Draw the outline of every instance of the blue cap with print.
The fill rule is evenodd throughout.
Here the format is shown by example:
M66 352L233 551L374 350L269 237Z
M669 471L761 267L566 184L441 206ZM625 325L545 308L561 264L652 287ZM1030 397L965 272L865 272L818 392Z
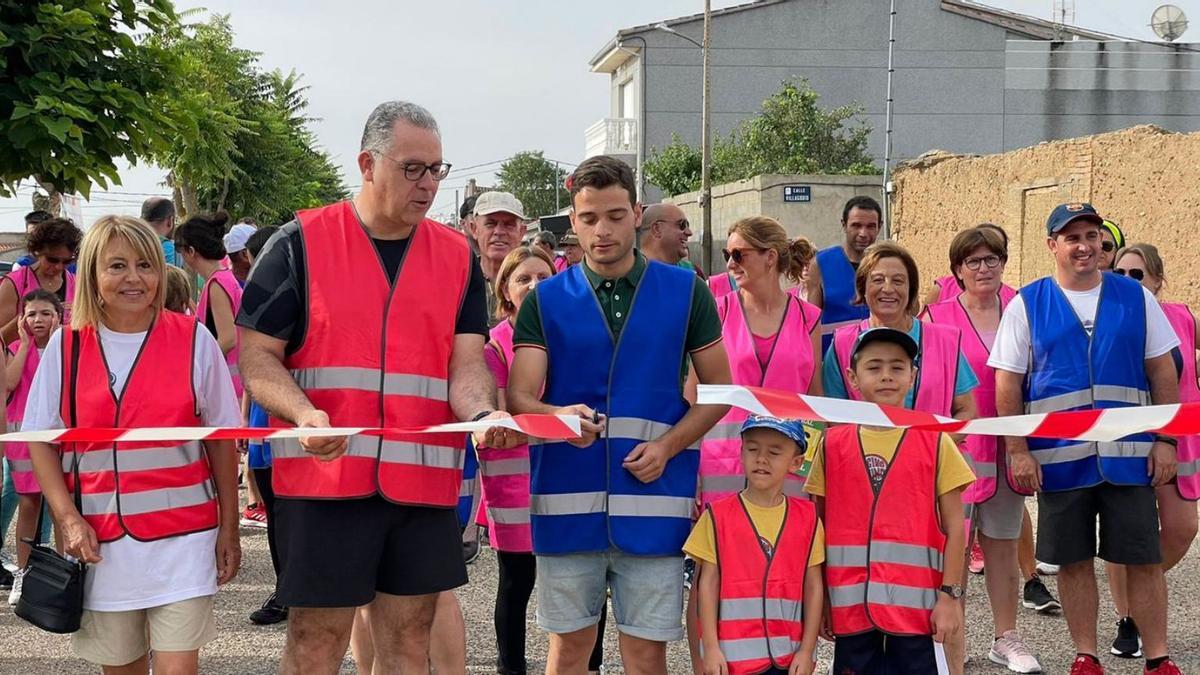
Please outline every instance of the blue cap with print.
M802 421L798 419L786 419L751 414L743 423L739 433L743 434L749 430L757 428L768 428L783 434L798 444L802 452L807 450L807 436Z
M1079 202L1058 205L1053 211L1047 220L1047 234L1051 237L1076 220L1086 220L1101 226L1104 221L1091 204Z

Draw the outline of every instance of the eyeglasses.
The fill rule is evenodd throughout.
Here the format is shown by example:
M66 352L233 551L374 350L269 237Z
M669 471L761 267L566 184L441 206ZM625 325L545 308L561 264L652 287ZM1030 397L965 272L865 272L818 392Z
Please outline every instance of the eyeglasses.
M437 181L441 181L447 177L452 167L451 163L438 162L427 165L417 162L397 160L380 153L379 156L387 159L399 165L403 170L406 179L414 182L420 180L427 172Z
M685 218L676 221L660 219L655 221L651 224L652 226L659 223L670 223L676 225L680 231L684 231L690 229L690 222Z
M982 257L978 257L968 258L962 262L969 270L976 271L980 269L982 265L989 269L993 269L999 266L1002 261L1000 256L993 254Z
M722 249L722 254L726 262L731 260L735 263L739 265L743 263L744 257L748 252L760 252L762 249L752 248L735 248L733 249Z
M1116 268L1112 271L1117 274L1123 276L1128 276L1134 280L1141 281L1145 279L1145 274L1143 270L1135 268L1129 269Z
M1114 242L1102 241L1101 246L1103 252L1109 253L1113 252L1116 247Z
M48 264L69 265L76 259L73 256L64 258L59 258L54 256L44 255L42 257Z

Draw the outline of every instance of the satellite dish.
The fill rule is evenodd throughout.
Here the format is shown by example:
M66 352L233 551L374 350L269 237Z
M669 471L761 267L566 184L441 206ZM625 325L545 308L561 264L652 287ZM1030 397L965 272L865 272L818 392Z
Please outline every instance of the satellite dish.
M1172 42L1181 37L1188 27L1188 22L1183 10L1174 5L1165 4L1154 10L1151 19L1151 26L1156 35L1164 41Z

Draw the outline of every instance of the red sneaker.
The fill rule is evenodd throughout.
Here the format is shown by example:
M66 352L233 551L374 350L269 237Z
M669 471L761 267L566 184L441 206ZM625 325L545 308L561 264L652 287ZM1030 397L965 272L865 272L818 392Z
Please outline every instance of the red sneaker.
M1078 655L1072 664L1069 675L1104 675L1105 671L1102 665L1096 661L1082 655Z
M1147 667L1143 670L1145 675L1182 675L1182 671L1168 658L1167 660L1160 664L1157 668L1151 669Z
M968 566L968 570L973 574L981 574L984 572L985 564L983 553L977 541L971 548Z
M241 515L240 524L245 527L262 528L267 528L268 516L262 504L255 504L246 506Z

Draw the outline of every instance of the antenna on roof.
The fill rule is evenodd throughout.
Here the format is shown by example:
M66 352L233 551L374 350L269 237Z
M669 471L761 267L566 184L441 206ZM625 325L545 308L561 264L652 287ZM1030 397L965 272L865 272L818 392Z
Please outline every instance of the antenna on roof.
M1181 8L1170 4L1165 4L1155 9L1151 18L1151 28L1159 38L1167 42L1172 42L1181 37L1188 27L1188 22L1185 14Z
M1055 28L1055 39L1060 40L1065 27L1074 25L1076 17L1075 4L1075 0L1052 0L1052 9L1051 20L1054 24Z

